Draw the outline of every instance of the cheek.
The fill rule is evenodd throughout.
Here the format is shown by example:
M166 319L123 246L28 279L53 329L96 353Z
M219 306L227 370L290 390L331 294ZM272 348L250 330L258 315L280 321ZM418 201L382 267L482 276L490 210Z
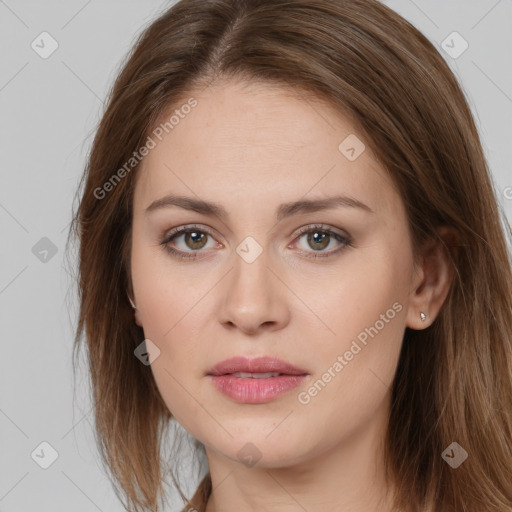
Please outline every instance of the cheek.
M214 284L211 274L194 272L175 264L170 264L164 251L162 256L159 249L154 247L144 248L134 246L132 253L132 276L135 294L139 305L145 338L149 339L155 343L160 351L159 355L152 363L150 367L160 393L167 407L180 423L186 424L188 428L194 428L194 418L205 413L199 404L206 402L196 384L205 369L203 362L208 355L208 349L203 342L206 338L202 329L207 313L204 308L207 304L205 294Z
M302 419L304 428L317 428L323 432L324 440L320 442L328 444L340 436L349 437L385 413L384 408L389 397L398 362L404 332L405 308L397 299L397 293L384 281L380 289L374 281L371 287L363 287L367 293L362 293L361 288L350 288L336 293L332 303L339 305L325 319L336 335L325 334L308 348L315 361L316 374L298 400L296 420Z
M204 294L213 283L207 271L198 271L192 270L194 263L175 263L162 247L151 245L145 241L134 243L132 248L131 263L131 269L134 292L139 307L145 335L149 338L153 337L165 344L178 331L190 323L189 314L193 317L195 307L201 300ZM190 336L190 332L185 330L185 335Z
M320 269L313 273L303 272L294 281L293 288L318 319L311 326L318 334L317 339L332 340L327 343L318 343L320 350L339 350L348 349L349 342L362 333L361 337L364 341L365 330L377 324L378 338L399 339L405 322L404 314L408 293L408 269L412 263L407 251L397 249L382 242L348 252L338 265L328 270Z
M368 413L379 404L391 386L396 370L404 333L407 296L407 268L410 263L407 252L376 244L373 249L353 255L345 260L346 266L335 279L331 279L329 287L315 305L322 321L330 330L323 329L324 334L311 340L317 362L316 367L320 381L316 387L322 391L317 394L323 396L318 402L343 404L346 410L362 412L366 406ZM333 409L332 414L337 416L338 412ZM311 402L317 401L316 396Z
M211 397L208 393L208 388L205 384L207 366L206 361L216 360L215 355L210 353L212 348L200 325L204 324L204 312L198 307L191 309L176 303L169 310L173 313L161 311L151 328L158 333L164 333L158 340L160 355L151 365L151 370L160 393L168 409L178 422L192 435L200 439L204 437L202 430L212 419L211 414L216 413L215 405L211 405ZM211 424L209 430L215 430L218 425ZM222 431L218 431L216 435L222 435Z

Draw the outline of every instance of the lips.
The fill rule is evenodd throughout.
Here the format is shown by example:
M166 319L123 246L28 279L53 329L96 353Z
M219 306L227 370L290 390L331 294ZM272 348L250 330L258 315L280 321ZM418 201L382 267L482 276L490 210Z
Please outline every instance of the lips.
M259 357L251 359L244 357L235 357L221 362L214 366L207 374L208 378L214 387L224 395L237 403L246 404L264 404L284 395L300 385L307 379L308 372L285 361L270 357Z
M268 373L290 376L309 375L306 370L296 367L285 361L276 358L264 356L250 359L246 357L238 356L223 361L215 365L206 375L219 376L239 373L248 374L269 374ZM246 377L251 377L250 375ZM253 377L258 378L258 376Z

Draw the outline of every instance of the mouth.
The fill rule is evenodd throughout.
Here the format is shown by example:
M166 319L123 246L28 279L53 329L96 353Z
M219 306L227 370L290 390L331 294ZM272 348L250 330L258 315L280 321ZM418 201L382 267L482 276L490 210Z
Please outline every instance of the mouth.
M207 374L215 388L224 395L236 402L247 404L259 404L269 402L297 387L302 383L309 373L284 361L268 357L261 357L253 359L248 359L241 356L223 361L212 368Z
M307 371L297 367L287 362L276 358L263 356L251 359L239 356L222 361L209 370L207 374L212 376L231 375L241 378L257 378L261 379L268 378L273 378L281 376L291 376L308 375Z
M225 374L226 375L231 375L235 377L244 378L248 378L261 379L277 377L285 374L274 372L259 373L241 372L235 372L237 373Z

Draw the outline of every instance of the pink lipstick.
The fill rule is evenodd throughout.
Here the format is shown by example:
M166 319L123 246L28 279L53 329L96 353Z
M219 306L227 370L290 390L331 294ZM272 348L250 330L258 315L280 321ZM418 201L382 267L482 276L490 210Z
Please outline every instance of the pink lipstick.
M268 357L259 357L251 359L244 357L234 357L221 362L214 366L207 374L216 388L225 395L237 402L250 404L265 403L270 401L300 385L308 374L308 372L279 359Z

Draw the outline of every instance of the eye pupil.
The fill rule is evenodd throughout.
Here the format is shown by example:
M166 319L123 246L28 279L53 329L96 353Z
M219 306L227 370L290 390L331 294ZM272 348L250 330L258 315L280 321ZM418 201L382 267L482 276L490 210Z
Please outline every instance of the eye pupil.
M204 233L194 231L190 231L186 233L185 234L185 242L189 248L194 249L202 248L205 244L206 237ZM196 237L203 238L202 242L201 244L201 240L196 240ZM190 240L192 240L192 247L189 243Z
M317 245L317 249L321 250L328 246L329 242L330 235L326 233L319 231L312 231L308 236L308 244L312 241L315 245L316 244L320 243L321 245L319 248ZM321 242L326 242L324 241L327 240L327 243L323 243Z

